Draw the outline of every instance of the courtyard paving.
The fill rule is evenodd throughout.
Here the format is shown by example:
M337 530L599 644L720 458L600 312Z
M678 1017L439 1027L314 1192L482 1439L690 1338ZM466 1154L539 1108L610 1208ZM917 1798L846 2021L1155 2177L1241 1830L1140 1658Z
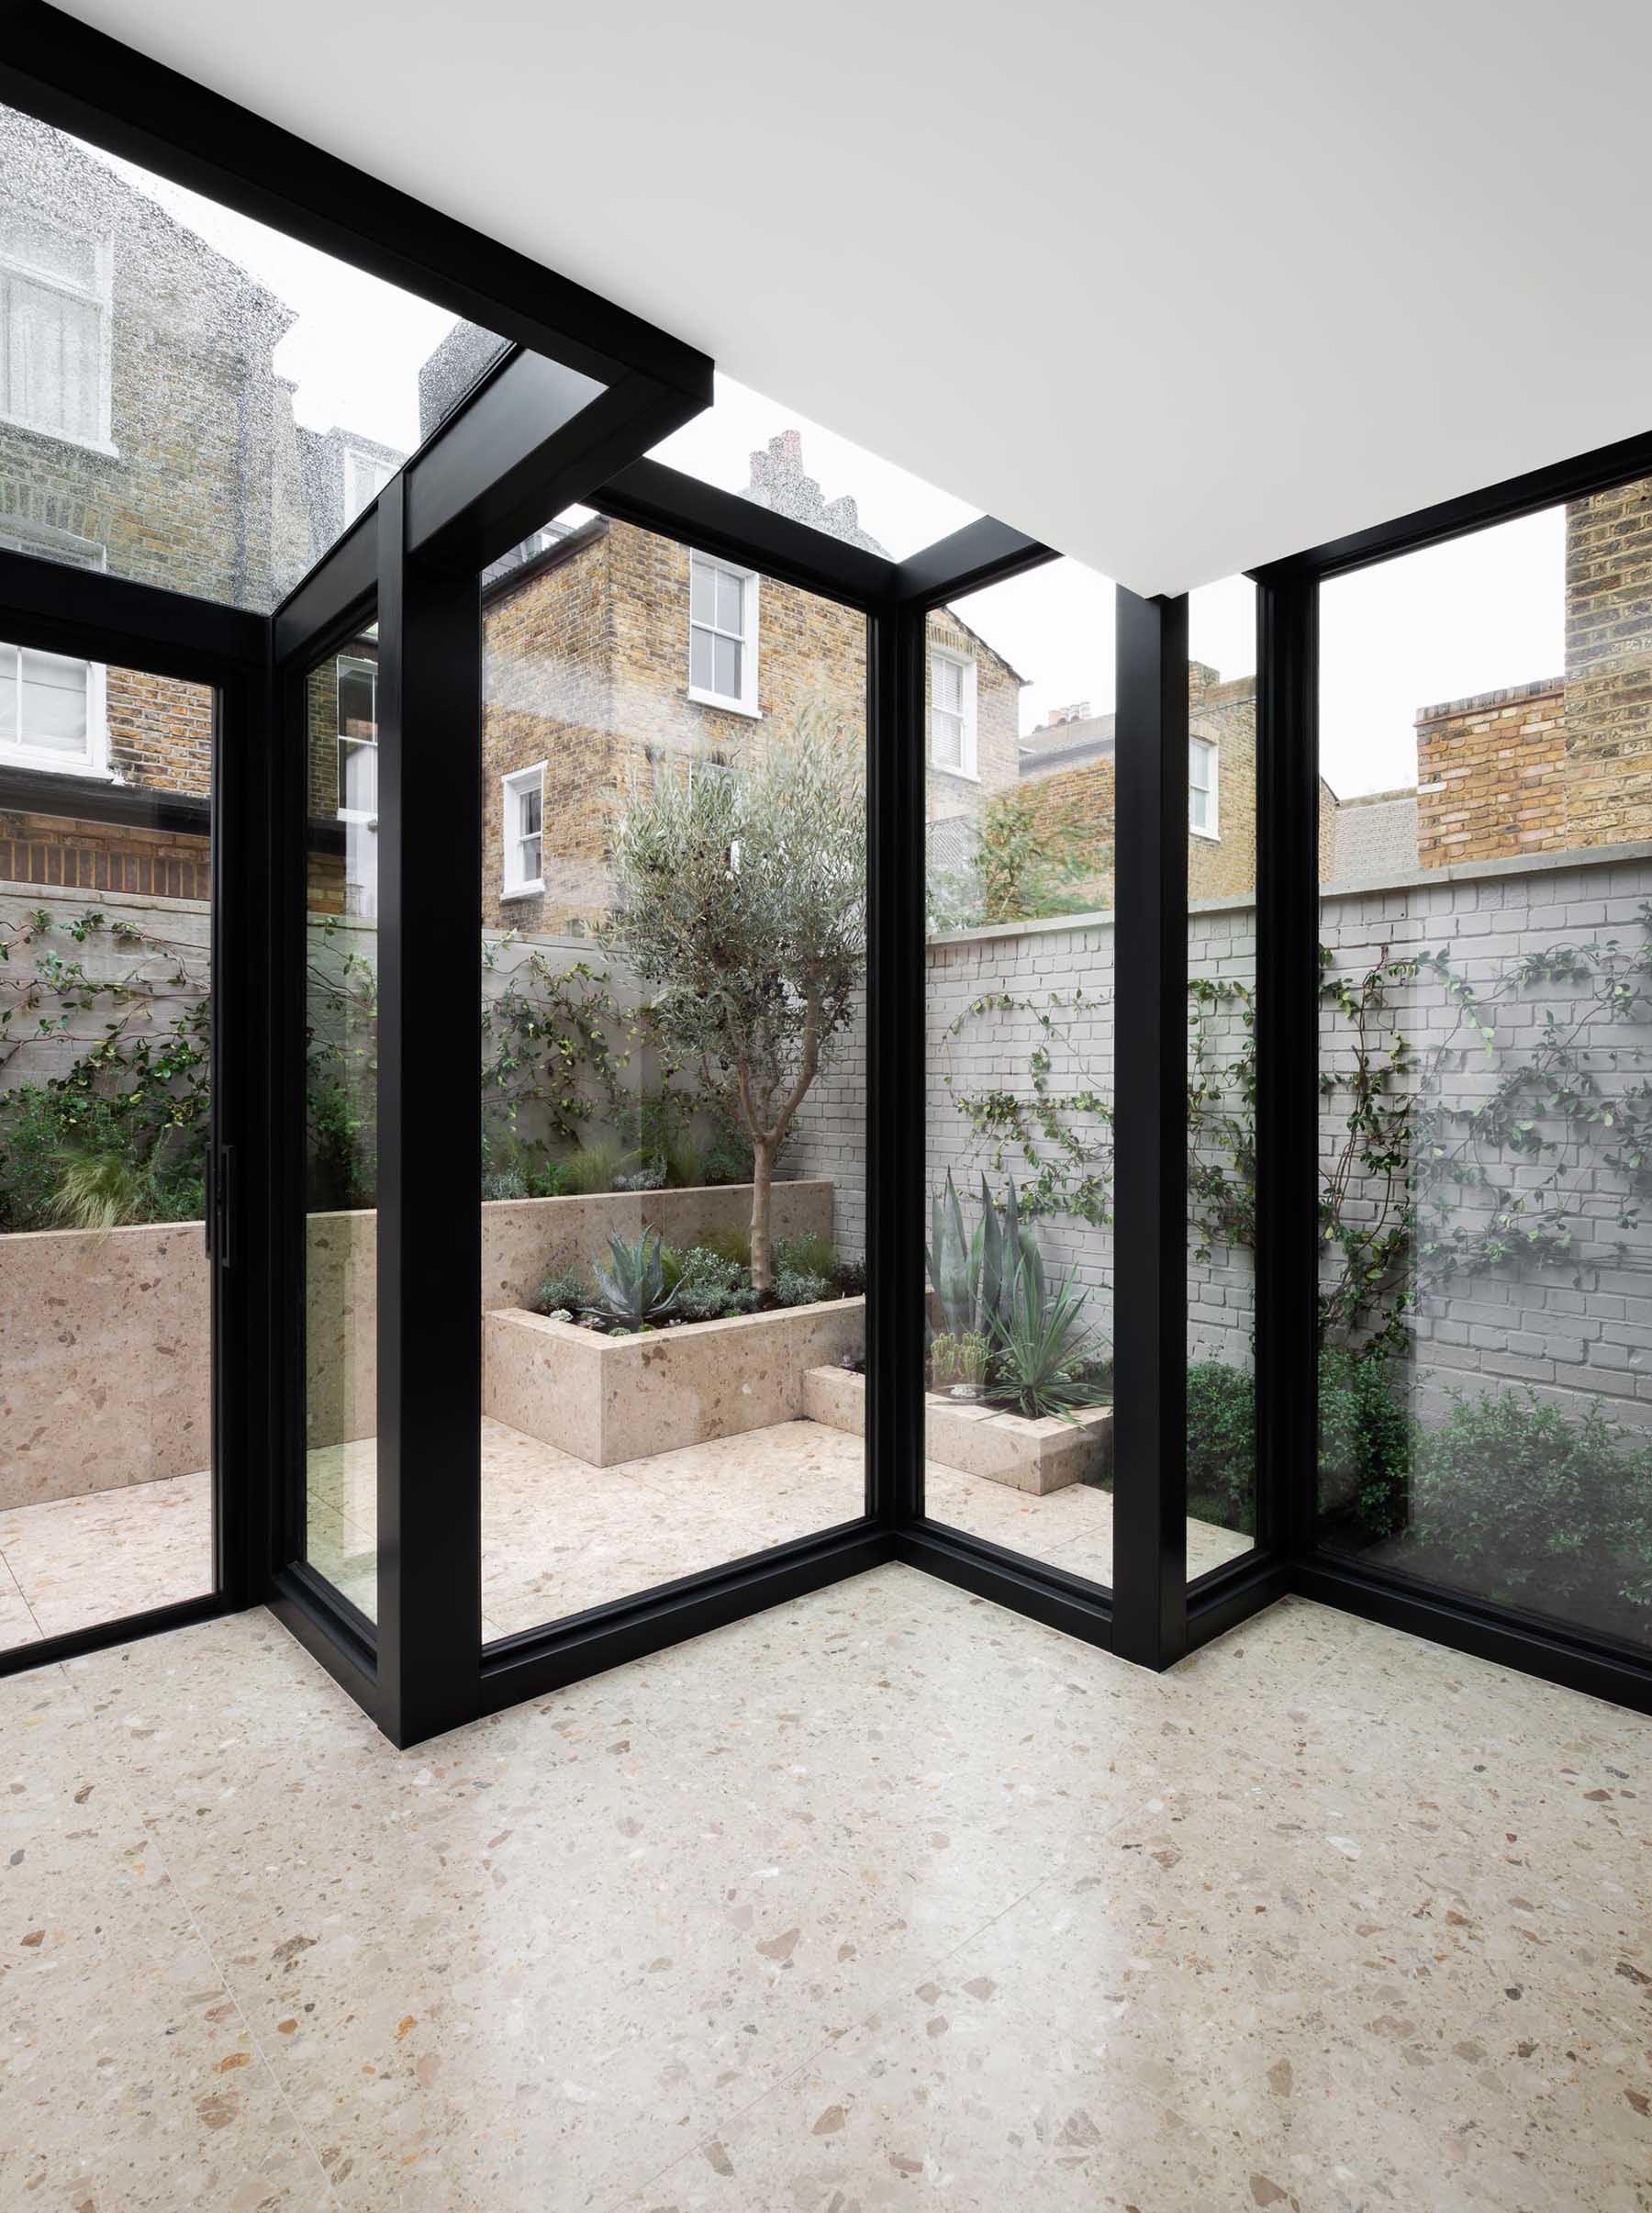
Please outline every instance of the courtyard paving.
M482 1437L483 1610L488 1639L535 1626L849 1521L864 1510L864 1461L861 1439L812 1422L797 1421L601 1470L489 1419ZM0 1515L0 1649L206 1593L212 1575L210 1482L205 1472L16 1509ZM930 1463L927 1497L933 1518L1109 1585L1112 1571L1112 1499L1105 1491L1079 1484L1038 1497ZM376 1609L374 1439L313 1452L308 1468L307 1527L311 1562L370 1616ZM1189 1574L1198 1574L1248 1548L1248 1540L1202 1523L1189 1522Z

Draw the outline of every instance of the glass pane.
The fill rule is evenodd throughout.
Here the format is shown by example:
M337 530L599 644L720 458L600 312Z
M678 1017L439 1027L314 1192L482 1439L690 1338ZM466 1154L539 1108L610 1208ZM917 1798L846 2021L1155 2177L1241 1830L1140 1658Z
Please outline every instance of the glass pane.
M0 255L23 266L72 284L90 287L95 285L97 270L96 240L30 215L14 206L0 207Z
M484 1130L483 1609L489 1639L599 1605L861 1516L864 1510L865 624L858 614L765 578L760 589L775 705L764 722L689 700L682 651L691 593L688 552L628 523L593 517L558 542L549 565L504 563L484 584L484 904L479 977ZM506 900L502 873L515 829L501 779L546 761L541 837L524 848L544 892ZM781 1104L807 1066L799 958L827 980L819 1071L783 1130ZM742 1054L752 1072L748 1113L727 1074ZM704 665L694 670L737 688L739 663Z
M371 823L339 821L339 808L376 807L377 745L337 739L346 705L364 704L360 663L372 661L377 647L371 632L314 666L307 681L308 782L307 924L306 1518L303 1558L371 1619L376 1616L377 1512L376 1231L377 1117L377 830ZM352 713L352 730L376 731Z
M15 277L5 289L9 361L7 408L23 422L38 430L91 441L98 438L100 315L95 307Z
M691 563L690 580L690 612L692 621L711 625L715 615L715 585L716 572L709 562L695 558Z
M958 766L962 758L962 721L957 715L936 709L932 713L933 756L936 763L944 766Z
M1188 1576L1192 1580L1254 1548L1256 1512L1255 1375L1256 821L1256 587L1237 576L1190 594L1189 700L1192 770L1207 788L1190 791L1190 831L1189 849Z
M714 689L713 639L709 631L695 629L691 632L690 676L696 689L709 690Z
M740 636L743 631L742 612L743 585L740 578L720 570L717 574L717 624L720 629Z
M978 518L980 511L719 373L713 406L653 449L653 458L849 542L900 561Z
M377 745L374 743L342 740L340 745L340 785L339 796L339 809L354 813L374 814L377 808Z
M926 1510L931 1518L1111 1585L1113 1473L1111 1391L1113 988L1114 587L1075 562L1065 561L969 596L931 615L929 671L973 666L979 784L931 770L928 782L928 1291L926 1322ZM934 714L937 742L957 751L954 719Z
M537 835L541 826L541 788L536 784L522 794L522 828L526 835Z
M339 727L341 733L358 736L370 735L376 726L376 687L374 669L340 663L338 682Z
M445 418L506 342L496 335L35 119L0 106L0 169L8 206L0 236L0 412L70 441L56 448L0 421L0 465L9 487L5 529L26 551L267 611L333 542L348 518L350 455L364 448L371 467L392 469ZM36 282L20 271L46 271L76 285L73 295Z
M15 646L0 643L0 740L15 742L18 733L18 653Z
M719 634L714 637L714 689L726 698L739 699L742 688L741 660L742 648L737 641Z
M214 1586L211 1453L211 1269L204 1250L204 1182L209 1130L212 1014L210 786L215 699L207 688L112 666L98 672L119 787L102 791L97 822L15 803L0 819L0 1649L208 1593ZM81 670L78 695L49 683L37 688L84 700L84 664L28 654L30 676ZM0 695L16 696L16 654L0 648Z
M1652 483L1639 482L1328 583L1322 605L1321 1198L1319 1537L1325 1548L1646 1648L1652 1643L1652 1222L1645 1204L1652 865Z
M73 754L84 754L87 731L88 664L54 655L25 651L22 656L21 685L21 732L24 743Z

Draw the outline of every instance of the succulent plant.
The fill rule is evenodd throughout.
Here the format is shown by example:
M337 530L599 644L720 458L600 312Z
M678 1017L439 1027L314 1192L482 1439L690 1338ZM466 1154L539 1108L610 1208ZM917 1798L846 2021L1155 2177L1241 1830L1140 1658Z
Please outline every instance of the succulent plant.
M608 1241L611 1264L606 1268L595 1258L591 1264L597 1294L583 1301L585 1311L613 1325L633 1329L675 1317L681 1309L682 1281L668 1289L662 1256L663 1238L659 1230L652 1230L632 1241L611 1233Z
M945 1329L954 1337L988 1333L991 1316L1008 1317L1015 1308L1019 1282L1024 1275L1034 1282L1038 1302L1042 1307L1044 1287L1043 1262L1031 1227L1021 1222L1013 1176L1008 1179L1008 1194L1001 1211L992 1197L984 1173L980 1191L981 1215L971 1235L967 1233L950 1168L943 1190L932 1202L932 1239L927 1255L931 1280L942 1307Z

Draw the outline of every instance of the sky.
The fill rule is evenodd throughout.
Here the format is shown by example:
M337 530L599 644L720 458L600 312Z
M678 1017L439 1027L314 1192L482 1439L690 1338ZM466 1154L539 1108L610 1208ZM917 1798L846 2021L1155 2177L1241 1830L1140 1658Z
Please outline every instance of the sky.
M1563 672L1564 510L1553 509L1325 584L1321 601L1322 770L1341 798L1414 783L1416 709ZM277 349L276 369L294 381L298 420L320 430L336 425L408 452L418 441L417 371L455 319L442 309L94 148L88 148L285 300L297 319ZM970 520L977 510L773 400L719 375L714 407L654 449L659 458L731 491L746 488L750 453L784 428L802 430L804 464L829 499L852 493L864 528L899 560ZM959 600L957 612L1029 681L1021 699L1023 735L1055 709L1086 700L1096 714L1114 706L1112 584L1096 572L1067 559ZM1255 672L1254 590L1237 576L1189 595L1189 653L1229 678Z

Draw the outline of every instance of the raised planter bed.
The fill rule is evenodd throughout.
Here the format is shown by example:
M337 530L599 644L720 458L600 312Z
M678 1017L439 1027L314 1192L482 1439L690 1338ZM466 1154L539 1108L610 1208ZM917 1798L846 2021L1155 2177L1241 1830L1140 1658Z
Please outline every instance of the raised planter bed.
M484 1410L488 1415L596 1466L609 1466L798 1418L803 1414L805 1372L862 1351L865 1300L857 1297L617 1337L517 1309L497 1309L484 1316Z
M1055 1418L1033 1420L931 1392L925 1402L925 1456L943 1465L1037 1495L1110 1473L1113 1462L1113 1410L1110 1405L1079 1411L1072 1423ZM857 1436L865 1436L865 1377L837 1366L810 1369L802 1380L806 1417Z

